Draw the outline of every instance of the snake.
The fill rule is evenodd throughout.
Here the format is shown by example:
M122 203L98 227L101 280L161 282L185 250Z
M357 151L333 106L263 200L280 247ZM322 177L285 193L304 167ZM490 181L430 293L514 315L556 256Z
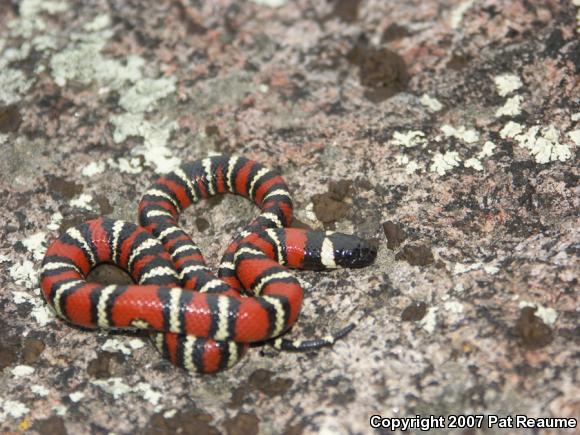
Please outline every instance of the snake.
M289 269L318 270L365 267L373 262L377 253L377 246L362 238L337 232L292 228L293 202L286 183L280 174L253 160L239 156L216 155L185 164L173 171L160 176L144 194L138 206L138 224L102 217L71 227L59 235L48 247L42 263L40 279L42 294L57 316L74 325L90 329L117 330L149 330L158 350L175 365L196 373L215 373L233 366L246 353L251 343L270 342L277 348L298 351L315 349L332 344L352 329L351 325L331 336L307 341L289 340L282 337L297 321L303 300L303 288ZM179 224L179 216L189 205L221 193L233 193L252 200L262 210L229 244L220 262L217 275L208 267L200 249ZM87 281L91 269L103 263L110 263L126 271L135 283L127 285L108 285Z

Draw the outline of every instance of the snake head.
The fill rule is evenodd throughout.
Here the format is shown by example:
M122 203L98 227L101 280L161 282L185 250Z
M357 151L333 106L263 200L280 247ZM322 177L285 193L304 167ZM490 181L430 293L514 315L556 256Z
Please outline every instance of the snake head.
M341 267L356 268L365 267L373 263L376 257L378 249L378 244L376 240L365 240L353 235L349 235L341 233L334 233L328 237L332 240L334 251L334 260L337 265Z

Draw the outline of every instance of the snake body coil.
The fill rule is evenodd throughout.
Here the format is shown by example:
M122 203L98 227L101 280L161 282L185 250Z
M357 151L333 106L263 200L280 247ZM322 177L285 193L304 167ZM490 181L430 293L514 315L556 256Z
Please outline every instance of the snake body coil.
M321 270L342 267L363 267L373 262L377 249L358 237L342 234L288 228L292 219L292 199L282 177L258 163L241 157L217 156L196 161L159 178L143 197L139 206L139 225L103 217L66 230L48 249L42 265L41 285L45 298L59 316L73 324L89 328L116 329L145 329L158 332L155 341L160 351L174 363L191 371L210 373L230 367L244 354L250 343L278 338L295 323L300 311L303 294L301 286L287 268ZM251 199L262 211L229 246L221 262L217 277L209 270L198 247L178 225L179 213L191 204L214 195L229 192ZM92 268L101 263L112 263L128 271L136 285L103 285L85 281ZM298 349L290 342L286 342L287 349ZM318 347L328 342L319 341L311 346Z

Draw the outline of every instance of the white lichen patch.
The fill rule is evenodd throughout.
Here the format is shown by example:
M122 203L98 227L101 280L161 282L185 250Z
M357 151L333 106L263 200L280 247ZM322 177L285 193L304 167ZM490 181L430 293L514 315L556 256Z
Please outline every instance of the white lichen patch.
M13 302L18 305L23 304L28 304L32 305L32 309L30 316L42 327L55 320L55 315L51 308L39 297L33 295L26 291L14 290L12 293ZM34 275L29 278L37 280L37 274L34 270ZM40 289L34 289L34 294L40 294ZM29 288L33 286L37 282L31 282Z
M396 157L397 163L402 166L405 166L405 169L406 173L410 175L414 173L418 170L422 168L421 167L415 160L410 160L408 156L404 155L400 155Z
M42 260L43 256L46 251L45 240L46 242L46 233L42 232L38 232L22 240L22 243L27 250L32 253L34 260L38 261Z
M510 138L514 138L518 135L523 131L523 126L517 122L509 121L502 129L500 132L500 137L503 139Z
M110 17L106 14L102 14L97 16L90 22L84 25L84 29L90 32L97 32L106 29L111 23Z
M450 312L455 314L459 314L463 312L464 310L463 304L457 301L448 301L444 303L444 309Z
M0 68L0 103L7 105L19 102L23 95L32 85L32 81L28 80L20 70L9 68Z
M580 128L579 130L575 130L568 132L568 135L575 145L580 146Z
M496 274L500 269L495 264L491 263L486 263L484 264L480 262L473 262L475 263L467 264L459 263L455 263L451 269L451 272L455 275L463 274L471 271L483 269L486 273L492 274Z
M526 133L516 136L515 139L521 147L528 149L535 159L537 163L544 164L553 161L565 161L571 157L571 151L568 145L560 143L560 132L552 125L544 127L536 126L530 127Z
M425 316L420 320L419 324L426 332L430 334L434 332L438 322L437 315L437 311L438 311L437 307L430 307L427 312Z
M44 397L48 396L49 392L49 390L45 387L41 385L32 385L31 384L30 389L32 393L39 397Z
M26 41L16 47L12 47L8 46L3 50L0 46L0 52L2 52L2 56L0 56L0 66L3 68L8 67L10 63L21 61L27 58L30 54L32 47L30 43Z
M103 173L106 167L106 163L103 161L93 161L81 168L81 174L86 177L91 177L95 175Z
M445 137L454 137L468 144L474 143L478 141L480 136L476 130L472 129L468 129L464 126L454 127L450 125L446 124L441 127L441 130Z
M535 315L541 319L545 324L550 325L554 325L558 317L557 311L551 308L542 306L542 305L531 302L526 301L522 301L518 304L520 308L529 307L536 308Z
M147 112L153 109L158 100L162 99L175 92L175 77L167 77L169 78L149 79L143 79L136 82L133 86L123 93L118 104L128 112L136 113Z
M554 125L542 126L536 125L525 130L523 126L515 122L509 121L500 132L500 136L505 139L506 138L514 139L520 147L528 149L537 163L544 164L553 161L566 161L571 157L572 153L569 145L560 142L560 133Z
M30 376L36 370L32 367L27 365L16 365L11 371L12 375L17 378L19 377L23 377Z
M19 18L8 22L10 36L15 40L20 40L18 47L9 47L4 40L0 46L0 83L0 103L11 104L18 102L33 84L35 80L33 73L29 79L22 71L10 68L8 65L13 62L27 58L33 49L37 52L41 52L46 49L57 47L55 32L49 29L45 21L45 15L53 15L67 10L68 4L63 1L23 0L18 3ZM44 66L40 63L34 72L39 73Z
M453 266L452 273L455 275L462 274L468 272L472 270L478 269L481 267L481 263L475 263L469 264L457 263Z
M254 3L260 5L271 7L279 7L287 3L287 0L250 0Z
M176 415L177 414L177 410L175 409L170 409L172 410L168 410L163 413L163 417L166 419L170 419Z
M88 210L93 210L93 207L89 204L91 203L93 199L92 195L85 193L83 193L78 196L70 200L69 203L72 207L82 208Z
M74 392L70 394L69 395L70 400L74 403L77 403L82 400L85 396L85 394L84 393L79 391L80 392Z
M393 134L393 138L390 143L393 145L406 147L409 148L415 147L420 145L423 146L427 144L427 140L423 131L408 131L406 132L396 132Z
M94 385L100 388L107 393L112 395L116 399L117 399L126 394L131 392L132 388L128 385L123 382L121 378L114 377L102 380L95 380L89 381Z
M520 78L514 74L508 73L506 74L499 75L494 78L494 82L496 86L498 94L503 97L507 96L516 90L522 87L523 84Z
M22 417L27 414L30 410L27 406L20 402L6 399L6 400L0 398L0 422L4 422L8 418L18 419Z
M13 302L18 305L21 304L26 303L30 303L30 302L33 297L28 292L16 290L12 292L13 300Z
M454 151L449 151L444 154L438 153L434 155L430 169L431 172L435 172L441 176L445 175L447 172L455 167L459 166L460 161L458 153Z
M30 314L38 324L41 327L45 326L50 323L55 321L56 317L53 310L46 304L42 302L40 298L34 298L33 308Z
M53 412L58 416L64 416L67 414L68 408L64 405L60 404L52 407L52 412Z
M141 173L143 170L143 166L140 159L138 157L130 158L126 158L122 157L116 160L116 161L112 159L108 159L107 162L111 167L116 168L122 173L135 174Z
M160 392L154 390L150 384L144 382L140 382L134 387L133 391L139 395L145 400L155 406L159 404L160 401L163 396Z
M116 399L126 394L133 393L138 395L149 402L153 405L158 405L162 397L161 393L154 390L149 383L141 382L132 387L123 382L121 378L110 378L105 380L98 380L90 381L92 384L100 388L107 393L112 395Z
M492 156L496 146L493 142L489 141L486 141L483 146L481 151L479 152L478 157L479 158L489 157Z
M457 29L460 25L466 12L472 7L476 0L466 0L454 9L451 14L450 20L450 24L452 29Z
M517 95L508 99L502 107L498 108L495 115L496 117L507 116L515 116L521 114L521 104L523 100L523 96Z
M489 274L494 275L498 273L500 269L499 267L493 264L491 264L487 263L489 264L484 264L483 267L484 271Z
M51 215L49 224L47 225L47 229L52 230L58 230L63 219L63 215L59 212L55 212L55 213Z
M9 273L14 282L19 285L23 285L27 288L32 288L36 286L38 281L38 275L37 271L33 262L29 260L23 260L22 263L16 263L9 269Z
M423 94L420 99L421 104L427 108L430 112L436 112L440 111L443 107L443 106L437 99L426 94Z
M48 27L45 20L45 15L54 15L66 11L69 7L67 2L63 1L39 0L23 0L19 5L19 15L20 19L13 20L8 23L10 29L13 36L19 36L31 42L37 50L41 50L46 45L52 47L56 46L56 36Z
M577 28L576 29L579 34L580 32L580 0L572 0L572 1L575 6L579 8L577 11L576 20L577 24Z
M464 166L468 168L472 168L475 170L479 171L483 171L483 166L480 160L477 158L472 157L468 159L464 162Z
M52 58L50 63L53 77L57 85L64 86L69 82L77 82L85 84L95 84L99 86L98 93L103 94L115 89L120 95L119 104L126 112L112 117L111 122L115 126L114 141L121 142L130 136L144 137L144 144L130 151L135 155L142 155L148 165L155 167L158 172L167 172L177 167L180 161L172 156L172 152L167 146L171 132L178 127L174 121L162 121L146 120L144 114L154 109L160 100L174 93L176 89L176 77L151 78L142 76L146 60L138 56L130 55L124 62L104 56L102 51L112 34L110 27L110 18L106 15L100 15L84 26L85 33L72 35L70 44ZM100 173L104 170L103 161L82 169L90 176ZM123 164L124 172L137 173L141 171L140 165Z
M122 341L115 338L111 338L106 341L102 346L102 350L110 352L120 352L126 355L129 355L133 352L131 351L142 348L144 345L142 341L138 339L134 339L126 341Z
M76 82L84 84L97 83L103 88L119 90L129 83L136 82L142 78L142 69L145 64L144 58L134 55L128 56L125 62L104 57L101 53L107 42L108 38L112 35L111 31L105 30L100 32L75 35L73 42L64 49L53 56L50 63L53 78L59 86L64 86L69 82Z
M147 165L155 167L158 172L162 173L166 173L177 168L182 163L180 159L173 157L172 152L167 146L172 131L178 128L177 122L168 120L163 120L157 123L150 122L144 119L142 114L125 113L112 118L111 121L116 128L113 137L116 142L121 142L130 136L140 136L144 138L144 143L134 148L131 153L143 156Z
M20 5L19 9L19 13L21 17L31 18L37 19L43 11L53 15L67 10L69 6L66 1L46 0L23 0Z

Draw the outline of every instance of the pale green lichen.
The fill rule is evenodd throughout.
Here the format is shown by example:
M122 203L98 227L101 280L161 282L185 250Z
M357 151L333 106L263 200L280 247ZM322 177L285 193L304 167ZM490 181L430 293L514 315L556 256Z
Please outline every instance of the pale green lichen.
M568 135L575 145L580 146L580 129L578 130L576 130L568 132Z
M260 5L272 7L279 7L283 5L288 1L286 0L251 0L252 2L257 4Z
M460 161L458 153L454 151L449 151L444 154L440 153L435 154L432 160L432 163L430 167L430 172L435 172L439 175L443 175L450 170L455 167L459 166Z
M81 193L79 196L75 197L69 201L69 204L73 207L82 208L88 210L93 210L91 203L93 199L92 195L85 193Z
M568 160L571 156L571 151L568 145L560 143L560 132L552 125L540 128L539 126L531 127L526 134L515 138L523 148L527 148L534 157L537 163L542 164L558 160L562 162Z
M6 400L0 398L0 422L4 422L8 417L15 419L21 418L29 412L31 412L29 408L21 402L6 399Z
M133 388L127 384L120 378L110 378L105 380L99 380L91 381L92 384L99 387L105 392L112 395L115 399L119 399L120 397L130 393L134 393L136 394L153 405L158 405L163 396L161 393L154 390L151 385L145 382L139 382Z
M114 89L119 89L130 82L136 82L142 78L141 70L145 63L144 59L134 55L129 56L124 63L118 60L105 58L100 52L106 44L108 33L86 37L81 41L76 41L54 56L51 60L52 77L59 86L64 86L70 81L86 84L96 82L103 86Z
M469 144L477 142L479 139L479 134L476 130L472 129L468 129L464 126L460 126L457 128L447 124L446 124L441 127L441 130L446 137L454 137L464 142Z
M502 129L500 132L500 137L503 139L509 138L513 138L520 134L523 130L523 126L517 122L509 121Z
M127 137L134 136L139 136L144 138L143 144L135 147L132 151L133 154L140 155L144 157L146 164L153 166L160 172L164 173L176 168L179 164L180 160L172 156L170 149L166 146L173 130L177 129L178 125L175 121L162 120L158 122L153 122L145 120L142 113L125 113L111 118L112 124L116 127L113 135L115 142L123 142Z
M29 56L31 50L31 46L28 42L24 42L18 47L13 47L7 46L4 50L0 49L2 51L2 55L0 58L0 67L5 68L11 63L19 61L25 59Z
M576 17L577 27L576 29L578 33L580 33L580 0L573 0L573 4L577 7L579 8L577 11Z
M543 164L555 161L566 161L571 157L572 153L569 145L560 142L560 133L554 125L542 126L536 125L525 130L521 124L509 121L500 132L500 137L514 139L520 147L528 149L537 163Z
M141 163L141 159L137 157L127 158L121 157L115 160L111 158L107 160L107 163L110 167L118 169L121 173L135 174L139 173L143 171L143 167Z
M119 105L127 112L113 116L110 120L115 128L113 135L115 142L122 142L131 136L143 137L143 144L135 147L130 151L134 155L143 156L145 164L155 167L158 172L166 172L175 168L180 162L167 146L171 133L178 127L174 121L158 120L146 120L144 114L153 110L160 100L174 93L176 89L176 81L174 77L149 78L143 76L145 61L140 56L130 55L125 62L105 57L102 52L113 32L109 29L110 18L106 15L100 15L84 26L85 33L72 35L70 44L51 59L52 76L58 85L66 86L70 81L88 85L93 84L99 86L99 93L105 93L112 89L120 92ZM108 161L109 164L130 173L137 173L142 170L141 160L124 158L123 162Z
M41 385L31 385L30 387L30 391L34 394L39 397L47 397L49 394L49 389Z
M167 77L169 78L149 79L144 79L137 82L122 95L119 102L120 106L129 112L146 112L153 109L157 101L175 92L175 77Z
M106 167L106 163L103 161L93 161L86 165L87 166L82 167L80 171L83 176L87 177L91 177L95 175L100 174L104 171Z
M514 91L522 87L523 84L521 80L517 75L509 73L499 75L494 78L494 82L496 86L499 95L503 97L508 95Z
M489 157L492 156L496 146L493 142L489 141L486 141L483 146L482 149L478 155L478 159L479 158Z
M101 14L94 18L91 22L84 25L84 29L90 32L95 32L103 30L107 28L111 23L110 17L105 14Z
M466 12L472 7L476 0L466 0L454 9L451 14L450 21L451 27L456 30L460 25Z
M397 157L397 163L400 165L405 166L405 169L406 173L410 175L414 173L421 168L417 162L413 160L410 160L408 156L404 155L400 155L398 156Z
M0 71L0 102L7 104L12 104L17 102L21 99L23 94L31 87L32 81L27 79L25 75L19 70L9 68L5 68Z
M46 233L42 232L37 232L21 240L21 242L24 246L33 256L34 260L39 261L43 259L46 249Z
M425 316L420 320L419 324L426 332L430 334L434 332L437 326L438 320L437 316L438 308L436 307L430 307L427 312Z
M480 160L476 158L469 158L464 162L464 166L470 168L472 168L478 171L482 171L484 169Z
M435 98L431 97L427 94L423 94L420 99L421 104L422 104L431 112L435 112L440 111L443 107L443 105Z
M22 71L9 67L10 64L25 59L29 56L31 49L31 45L25 41L17 48L8 46L0 50L2 54L0 57L0 103L11 104L21 100L22 96L33 84L33 80L28 79Z
M507 116L515 116L521 114L521 104L523 100L523 96L517 95L508 99L502 107L498 108L495 115L496 117Z
M66 1L36 0L23 0L19 6L19 11L20 19L9 22L9 26L12 32L29 40L39 33L45 33L48 27L42 15L44 13L54 15L68 10L69 6Z
M408 148L415 147L421 145L423 146L427 144L427 140L423 131L418 131L399 132L395 132L391 141L391 144L398 146L402 146Z

